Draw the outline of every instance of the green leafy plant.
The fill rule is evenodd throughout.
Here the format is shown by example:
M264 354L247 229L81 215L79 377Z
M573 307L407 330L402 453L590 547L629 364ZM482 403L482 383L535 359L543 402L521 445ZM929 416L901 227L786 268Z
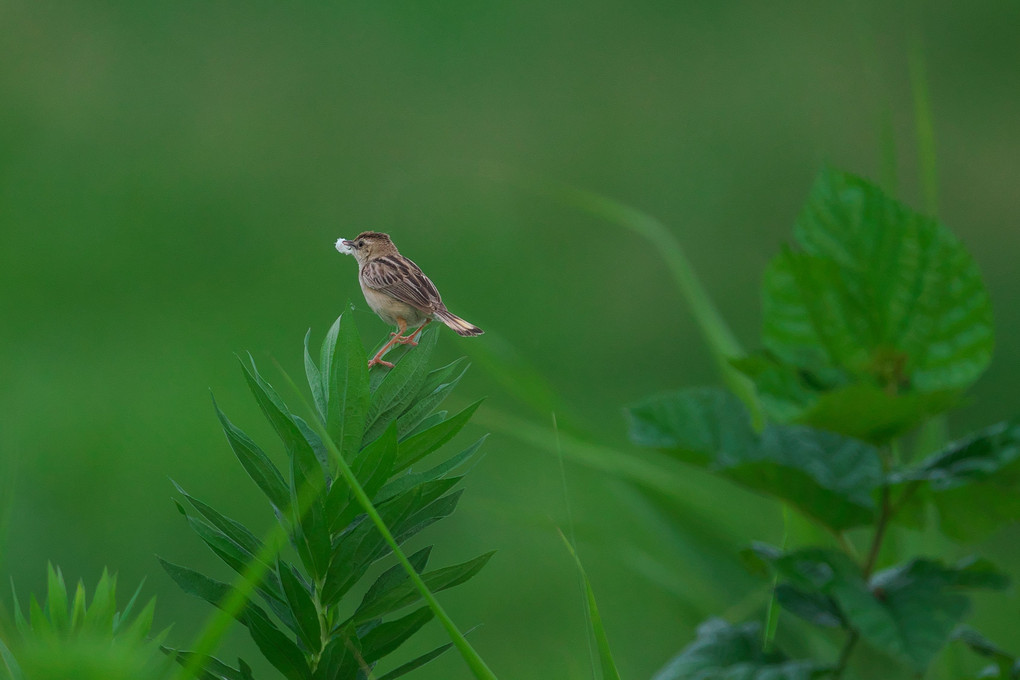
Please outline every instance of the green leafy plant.
M437 335L432 328L423 333L417 348L399 348L394 369L369 371L365 351L350 315L344 315L329 329L316 363L305 339L305 369L317 419L311 424L289 408L251 362L241 362L245 378L261 409L284 445L288 467L285 475L259 446L216 408L225 435L239 462L268 500L277 520L277 528L266 541L177 486L183 500L177 506L198 535L239 577L235 586L161 559L164 568L182 589L224 610L245 626L264 657L289 680L392 679L407 674L457 644L478 678L486 676L484 666L433 598L431 593L465 583L485 566L492 552L453 566L427 570L433 546L422 547L407 557L398 546L455 510L462 491L454 490L462 476L455 472L475 455L484 439L420 472L411 469L452 439L466 425L478 402L453 415L438 409L467 369L463 358L434 371L428 368ZM439 616L454 640L379 676L373 668L434 617ZM183 665L201 670L200 677L227 680L252 680L251 668L241 660L236 669L208 655L208 640L200 650L178 653ZM377 563L394 552L400 563L379 572L356 603L352 594ZM285 561L280 543L289 543L298 561ZM253 592L262 604L248 599Z
M118 611L116 596L117 577L104 571L89 601L83 582L79 581L73 593L69 593L62 572L49 565L48 570L47 595L42 605L32 594L26 617L14 592L14 617L16 634L0 644L0 677L9 680L63 680L67 678L86 680L157 680L167 678L171 661L159 651L159 642L166 634L166 630L149 640L156 600L152 599L138 610L140 585L122 611Z
M994 344L989 298L972 257L940 222L912 211L862 178L829 169L820 175L794 228L798 248L786 248L771 264L765 276L762 351L730 361L754 382L754 396L717 389L687 389L650 398L628 409L631 439L753 490L777 498L829 532L831 542L782 548L758 543L743 553L746 563L773 580L775 605L819 631L837 631L839 652L826 659L791 659L772 644L772 631L754 622L734 625L715 618L699 628L698 637L656 676L657 680L736 677L757 678L843 677L860 642L899 662L904 674L922 674L950 640L958 639L997 663L984 677L1013 677L1015 659L974 632L958 629L970 608L970 590L1006 588L1008 579L984 559L971 558L951 563L921 555L894 555L883 547L895 523L920 528L933 513L943 534L963 543L1020 517L1020 497L1015 492L1020 470L1020 420L994 425L930 452L925 438L909 436L931 419L951 408L988 365Z

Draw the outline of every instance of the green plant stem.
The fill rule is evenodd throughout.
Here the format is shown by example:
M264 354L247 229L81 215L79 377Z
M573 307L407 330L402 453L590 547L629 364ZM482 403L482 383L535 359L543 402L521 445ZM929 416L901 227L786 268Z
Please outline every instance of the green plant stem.
M476 678L480 680L496 680L496 675L491 671L477 652L466 639L446 612L405 555L336 445L292 379L281 367L281 372L308 411L312 413L309 422L336 461L341 475L352 491L361 506L391 549L426 603L446 630L451 640L462 656Z
M639 234L650 242L666 262L681 293L687 301L725 383L748 407L756 427L760 427L763 421L760 403L751 380L731 365L730 359L744 354L742 347L721 315L699 279L679 242L661 221L639 210L599 194L565 185L554 187L552 193L555 198Z
M880 512L874 535L870 549L862 570L863 577L867 580L873 571L877 562L877 559L884 540L888 524L892 514L890 504L888 483L883 482L881 493L881 503Z

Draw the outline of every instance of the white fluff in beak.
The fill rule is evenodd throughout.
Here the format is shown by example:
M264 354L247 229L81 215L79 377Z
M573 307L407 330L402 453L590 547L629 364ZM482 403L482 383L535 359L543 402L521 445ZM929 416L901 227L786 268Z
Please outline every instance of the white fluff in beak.
M339 253L347 255L352 255L353 251L350 247L344 244L345 239L341 237L336 241L335 246L336 249Z

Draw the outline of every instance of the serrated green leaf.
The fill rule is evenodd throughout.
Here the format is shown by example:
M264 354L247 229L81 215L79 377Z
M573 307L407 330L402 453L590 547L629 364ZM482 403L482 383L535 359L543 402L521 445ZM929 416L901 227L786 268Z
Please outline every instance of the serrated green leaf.
M946 643L950 634L969 609L969 599L959 591L965 588L1004 588L1008 580L984 560L966 561L949 568L935 561L920 559L876 573L867 584L861 579L859 569L846 555L835 551L809 548L790 552L771 560L778 572L799 589L828 596L837 604L845 619L869 644L909 664L921 673Z
M306 649L312 654L317 654L322 648L322 631L319 618L319 613L312 599L311 594L287 565L279 562L278 569L282 586L295 621L298 625L298 633Z
M287 484L282 475L266 454L243 432L234 426L219 408L214 399L214 407L232 450L247 473L268 498L279 514L286 514L290 507L290 499Z
M55 631L59 633L70 633L70 621L68 607L68 596L63 576L59 569L48 563L47 568L47 596L46 603L50 621Z
M381 577L366 594L354 615L355 623L360 624L411 605L421 600L421 594L410 580L405 572L402 579L397 580L396 570L403 568L398 565L382 576L389 576L394 580L384 583ZM477 574L488 562L495 553L490 552L460 564L435 570L422 575L422 579L430 591L434 593L462 584ZM416 570L420 573L425 564L422 560L420 569L415 563ZM421 555L421 551L414 556Z
M824 669L814 662L805 660L791 660L783 653L774 647L767 651L763 651L761 625L756 622L734 625L720 619L710 619L698 627L696 640L690 644L652 678L656 680L740 680L811 680Z
M228 599L233 590L232 586L204 575L192 569L175 564L161 558L157 558L164 569L171 578L185 593L199 598L218 608ZM237 620L246 625L249 619L259 617L267 617L266 613L257 605L249 601L236 615Z
M935 395L935 399L914 398L914 405L896 406L877 427L894 432L907 430L929 411L950 406L953 393L968 387L986 368L991 358L993 335L990 301L974 261L955 237L937 221L920 215L885 195L877 186L852 175L828 169L821 174L796 225L795 235L804 252L784 251L770 266L765 279L763 340L766 348L785 363L808 372L839 370L847 383L874 384L896 396L912 394ZM884 436L878 431L868 434L869 440Z
M188 516L188 523L196 533L218 557L239 575L244 575L249 564L257 557L237 544L222 532L211 525L194 517ZM259 591L281 602L285 601L282 588L277 577L270 569L262 581L255 585Z
M402 437L402 439L407 439L428 429L447 419L449 412L445 410L441 410L428 416L424 419L414 428Z
M429 607L425 606L403 617L380 624L361 637L363 659L370 665L394 651L435 616Z
M450 440L465 426L482 402L480 399L448 419L400 442L398 457L394 467L394 472L404 470L434 451Z
M699 466L754 490L780 498L833 529L840 530L870 523L875 513L874 491L882 481L882 469L877 450L871 445L833 433L800 426L768 425L759 436L752 428L750 418L742 403L729 393L712 388L681 391L647 399L628 410L631 440L638 444L662 449L684 462Z
M780 584L776 589L776 598L781 607L787 611L815 625L831 628L846 627L846 622L834 599L820 593L803 591L788 584Z
M1020 520L1020 494L1015 493L1020 481L1020 419L997 424L977 432L960 441L953 442L915 466L893 472L889 481L896 485L923 484L922 493L913 495L908 499L906 508L921 506L930 498L938 509L940 526L945 534L959 541L973 541L1006 523Z
M340 451L345 460L350 461L361 447L370 403L368 361L367 356L351 314L344 314L338 319L336 333L330 333L335 339L335 344L331 351L325 352L330 361L323 364L322 372L325 377L325 397L327 406L325 423L327 432Z
M365 594L355 614L355 623L360 623L372 617L357 617L358 613L364 611L381 599L388 596L405 583L410 584L409 577L402 564L396 564L381 574ZM432 545L421 549L408 557L408 561L419 575L424 569L431 555ZM384 615L388 610L380 612Z
M438 338L437 329L426 329L419 337L419 344L401 358L385 375L379 384L372 392L365 422L364 442L370 442L381 434L388 425L389 420L397 418L409 406L421 387L428 372L428 365Z

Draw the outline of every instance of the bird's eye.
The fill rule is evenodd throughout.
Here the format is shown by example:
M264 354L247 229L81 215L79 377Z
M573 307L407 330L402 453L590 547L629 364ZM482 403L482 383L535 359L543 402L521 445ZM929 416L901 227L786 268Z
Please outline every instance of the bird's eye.
M364 240L361 240L357 242L357 247L361 248L362 247L364 246Z

